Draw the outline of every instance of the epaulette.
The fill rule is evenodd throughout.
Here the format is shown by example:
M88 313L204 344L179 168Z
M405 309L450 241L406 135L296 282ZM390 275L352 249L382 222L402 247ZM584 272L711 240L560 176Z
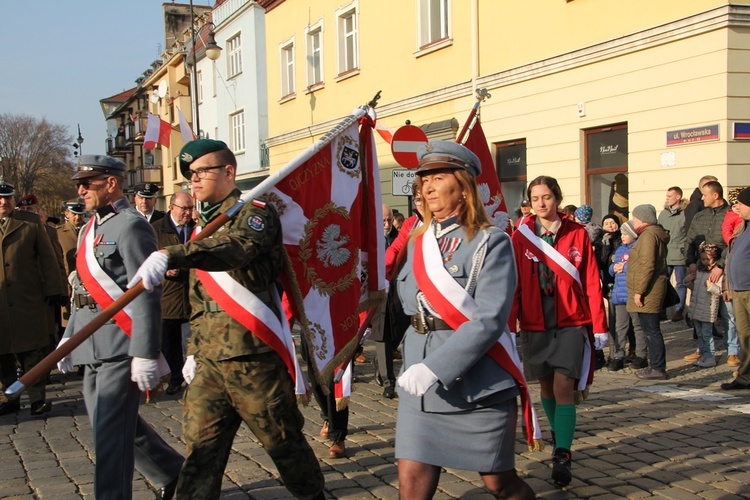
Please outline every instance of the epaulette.
M17 219L17 220L35 222L41 221L39 215L33 212L15 209L13 212L13 217Z

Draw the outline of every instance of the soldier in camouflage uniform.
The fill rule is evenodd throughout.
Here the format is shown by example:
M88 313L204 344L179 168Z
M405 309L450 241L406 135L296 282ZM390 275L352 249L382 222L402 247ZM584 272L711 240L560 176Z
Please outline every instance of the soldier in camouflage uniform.
M318 461L302 432L304 421L296 403L294 383L281 357L270 347L234 319L215 302L198 279L195 272L191 272L190 289L192 334L183 375L189 385L185 393L183 416L183 432L188 446L188 457L181 472L177 489L177 498L219 498L223 474L235 434L244 420L273 460L287 489L298 499L322 499L324 481ZM161 282L167 268L195 268L207 271L227 271L231 277L274 310L268 288L275 285L282 263L282 234L278 215L270 205L254 202L245 204L236 217L210 238L181 245L170 246L152 254L137 273L147 289ZM199 225L203 225L234 205L241 195L235 184L236 162L234 155L222 141L202 139L185 144L179 156L182 175L191 180L196 198L203 203Z

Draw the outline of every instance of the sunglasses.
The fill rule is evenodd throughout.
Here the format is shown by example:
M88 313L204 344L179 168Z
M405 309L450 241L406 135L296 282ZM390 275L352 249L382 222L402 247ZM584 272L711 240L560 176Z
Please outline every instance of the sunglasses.
M76 186L80 188L81 186L85 189L89 189L92 184L97 181L105 181L106 183L106 179L97 179L93 180L89 179L82 179L77 181Z

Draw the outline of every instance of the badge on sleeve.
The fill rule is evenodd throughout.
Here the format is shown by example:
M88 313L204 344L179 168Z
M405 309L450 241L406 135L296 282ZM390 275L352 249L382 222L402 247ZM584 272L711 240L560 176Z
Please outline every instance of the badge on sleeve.
M256 231L260 231L264 230L265 225L263 220L261 216L255 215L251 215L248 219L247 223L250 228Z

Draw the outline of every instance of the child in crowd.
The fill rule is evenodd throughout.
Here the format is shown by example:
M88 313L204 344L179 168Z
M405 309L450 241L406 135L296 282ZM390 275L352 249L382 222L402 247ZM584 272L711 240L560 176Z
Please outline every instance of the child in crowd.
M648 365L647 358L647 341L645 334L641 328L638 313L628 313L626 309L628 294L626 283L626 275L630 251L636 243L638 234L631 220L627 221L620 228L621 245L615 251L614 260L609 266L609 274L615 278L610 299L615 309L615 329L610 331L612 342L610 349L610 359L607 365L608 371L616 371L621 369L627 364L634 369L644 368ZM629 339L630 349L629 355L625 357L624 346L627 337ZM633 333L631 337L631 324Z
M593 245L596 246L602 237L603 235L603 228L596 223L592 221L593 213L593 208L589 205L585 204L578 207L574 213L576 221L585 226L585 228Z
M716 245L704 243L700 244L699 251L700 260L696 272L687 275L684 280L688 287L692 289L690 305L692 318L698 333L699 349L700 358L692 364L703 368L716 367L715 350L713 331L713 324L717 319L720 299L723 291L724 275L715 283L708 281L711 271L720 257L720 250Z

